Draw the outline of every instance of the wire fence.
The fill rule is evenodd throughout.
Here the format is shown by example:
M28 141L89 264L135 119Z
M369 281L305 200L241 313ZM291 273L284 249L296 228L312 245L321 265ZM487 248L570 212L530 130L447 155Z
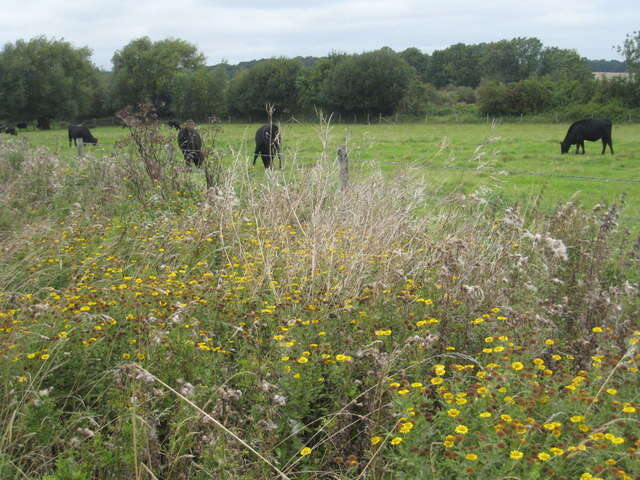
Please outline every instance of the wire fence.
M472 172L480 174L484 173L509 176L527 176L542 177L554 179L572 179L584 181L606 183L640 184L640 179L630 178L608 177L557 173L539 172L520 170L499 169L484 165L473 167L445 164L436 164L428 159L419 159L402 161L392 160L351 158L349 167L353 169L364 169L373 165L381 167L388 166L400 166L404 168L410 168L467 172ZM294 168L312 168L322 161L335 161L337 156L332 153L328 154L317 150L284 150L285 166L289 165ZM245 156L249 158L253 156L253 151L246 151L243 143L243 147L237 150L229 149L215 149L216 154L223 156ZM620 223L640 223L640 217L620 216ZM433 196L446 197L450 195L446 193L432 193ZM110 142L101 144L102 147L117 145Z

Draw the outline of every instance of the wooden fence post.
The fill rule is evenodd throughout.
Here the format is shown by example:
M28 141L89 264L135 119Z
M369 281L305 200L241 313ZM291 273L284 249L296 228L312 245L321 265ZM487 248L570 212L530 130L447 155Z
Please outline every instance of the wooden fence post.
M348 173L348 154L346 144L338 147L337 153L338 155L338 161L340 165L340 171L341 187L344 191L348 186L348 180L349 182Z
M81 158L84 154L84 143L82 138L77 138L76 140L76 144L78 152L78 154Z
M175 155L176 151L175 146L173 142L169 142L165 145L165 149L167 154L167 161L169 164L173 163L175 159Z

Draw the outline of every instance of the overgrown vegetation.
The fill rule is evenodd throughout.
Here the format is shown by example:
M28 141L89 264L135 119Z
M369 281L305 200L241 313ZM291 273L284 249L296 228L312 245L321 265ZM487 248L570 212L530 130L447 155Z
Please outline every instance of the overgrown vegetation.
M130 139L107 157L86 156L67 161L16 140L0 143L0 202L7 206L0 264L0 353L3 361L0 415L0 477L9 479L130 478L141 479L386 478L634 478L638 473L638 346L640 339L638 284L640 244L617 224L620 205L588 210L571 201L549 212L535 206L496 206L486 188L453 202L425 194L429 185L413 174L389 179L374 171L342 190L326 149L301 175L286 171L269 173L256 182L241 151L208 190L200 173L187 171L166 149L153 120L143 116L130 124ZM328 145L333 131L326 124L317 129L322 145Z

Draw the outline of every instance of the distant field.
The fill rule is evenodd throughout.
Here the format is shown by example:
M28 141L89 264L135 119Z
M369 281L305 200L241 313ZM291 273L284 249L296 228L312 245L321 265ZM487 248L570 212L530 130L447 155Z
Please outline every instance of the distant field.
M615 202L622 195L626 195L627 206L622 215L630 222L640 221L640 158L639 125L614 125L613 140L615 155L601 155L601 142L586 142L587 155L559 154L559 143L566 133L567 125L553 124L449 125L401 124L397 125L332 125L326 138L329 158L333 159L336 148L348 138L351 175L357 176L378 167L387 175L408 168L417 175L424 175L433 185L433 191L442 194L453 192L471 193L481 186L490 187L489 197L501 202L527 202L541 194L542 205L549 208L574 197L587 206ZM285 169L304 168L317 162L322 151L321 128L312 124L283 124L284 137ZM250 161L253 148L253 136L258 124L224 124L216 142L216 148L225 152L228 159L234 152L241 152ZM62 156L74 155L74 149L69 148L66 130L55 130L47 132L28 131L21 134L32 143L46 146ZM110 153L117 141L127 136L127 130L116 126L92 129L100 143L98 147L89 147L89 151L104 154ZM167 136L175 136L174 132L166 129ZM256 168L256 175L262 175L262 168ZM590 179L570 177L599 177Z

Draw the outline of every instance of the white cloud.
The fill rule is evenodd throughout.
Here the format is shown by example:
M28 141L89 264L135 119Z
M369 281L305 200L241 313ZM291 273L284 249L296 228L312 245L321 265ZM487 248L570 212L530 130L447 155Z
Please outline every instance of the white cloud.
M416 0L368 0L292 1L269 2L250 0L126 0L70 2L66 0L27 0L26 4L4 7L0 22L0 42L9 42L41 35L58 38L63 37L78 46L88 46L93 50L95 64L109 69L112 54L133 39L146 35L156 40L168 37L181 38L194 43L208 58L208 63L217 63L223 58L233 62L269 56L326 55L330 50L357 52L387 46L400 50L413 46L429 52L458 42L471 43L492 41L519 36L536 36L546 45L577 49L580 54L593 58L616 56L610 46L622 43L626 34L638 28L640 13L635 0L546 0L532 1L489 0L482 2L463 0L434 1Z

